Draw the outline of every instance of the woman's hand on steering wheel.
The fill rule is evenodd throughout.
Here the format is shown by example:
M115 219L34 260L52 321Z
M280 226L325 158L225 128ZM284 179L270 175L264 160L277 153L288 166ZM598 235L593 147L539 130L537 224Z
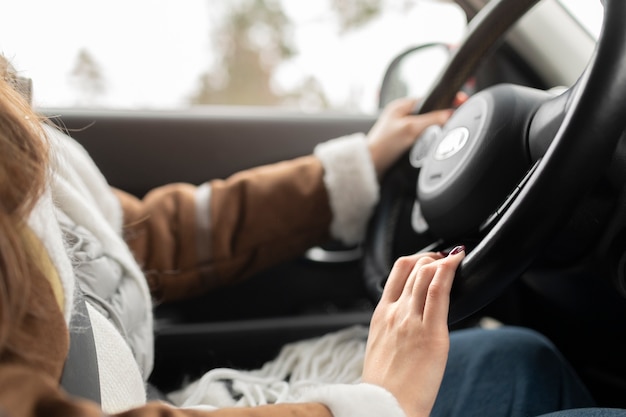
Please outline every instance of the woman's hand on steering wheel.
M380 179L391 165L402 155L407 152L426 128L432 125L443 125L452 114L452 110L439 110L420 115L412 114L419 100L406 98L396 100L387 105L376 122L367 135L369 148L377 175Z
M458 246L446 257L440 253L425 253L399 258L395 263L371 322L362 377L363 382L379 385L393 394L408 417L428 416L434 404L443 376L448 356L449 344L448 316L450 292L457 267L465 256L464 247Z

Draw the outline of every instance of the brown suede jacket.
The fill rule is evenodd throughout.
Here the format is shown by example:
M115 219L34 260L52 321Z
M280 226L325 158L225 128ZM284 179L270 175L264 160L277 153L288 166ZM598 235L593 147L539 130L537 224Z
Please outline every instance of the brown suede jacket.
M320 161L312 156L243 172L228 179L211 182L210 205L206 223L220 227L207 230L197 227L196 187L185 184L168 185L154 190L141 200L119 190L115 191L124 209L125 239L145 272L153 297L160 302L182 299L244 278L259 270L301 253L309 247L327 239L332 215L323 181L323 169ZM12 354L3 351L0 357L0 416L34 416L59 417L104 415L97 404L71 397L64 393L59 383L68 348L68 331L63 314L50 284L50 277L33 276L32 294L29 300L29 312L9 336L16 348ZM163 403L152 403L121 414L125 416L239 416L285 416L331 417L330 409L319 403L273 405L251 408L225 409L209 412L176 409ZM208 255L199 256L198 247L209 248Z

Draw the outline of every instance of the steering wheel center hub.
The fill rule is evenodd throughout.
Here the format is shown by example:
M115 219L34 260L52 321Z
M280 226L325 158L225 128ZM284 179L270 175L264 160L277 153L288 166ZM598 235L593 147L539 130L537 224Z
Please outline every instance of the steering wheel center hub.
M432 151L424 160L418 181L418 199L423 215L433 234L447 240L459 239L477 233L484 222L499 206L532 165L529 156L525 126L534 110L546 97L535 90L514 86L502 85L488 89L476 95L458 109L445 127L438 141L433 144Z

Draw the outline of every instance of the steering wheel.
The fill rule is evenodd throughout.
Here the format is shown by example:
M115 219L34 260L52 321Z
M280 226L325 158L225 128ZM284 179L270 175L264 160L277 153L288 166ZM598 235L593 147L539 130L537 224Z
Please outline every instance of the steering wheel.
M605 0L604 26L593 57L579 80L563 94L555 96L544 91L506 84L486 89L473 96L457 110L440 132L436 133L426 155L420 156L419 171L410 164L408 155L392 168L382 181L380 202L372 218L364 246L364 271L366 284L371 294L379 298L394 261L398 256L421 251L446 249L460 243L467 245L468 253L457 271L451 295L449 322L454 323L473 314L492 301L520 276L563 226L580 198L600 177L610 161L618 141L626 126L626 31L622 17L626 15L626 3L622 0ZM454 97L485 55L514 23L539 0L493 0L471 21L469 33L417 111L422 113L451 106Z

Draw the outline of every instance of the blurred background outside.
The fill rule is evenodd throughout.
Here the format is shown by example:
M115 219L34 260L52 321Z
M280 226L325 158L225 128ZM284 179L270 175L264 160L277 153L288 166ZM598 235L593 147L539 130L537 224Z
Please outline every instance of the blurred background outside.
M378 91L386 67L395 56L409 47L428 42L458 43L466 31L466 17L453 2L432 0L46 0L20 0L3 3L3 22L0 26L0 50L22 74L33 79L35 104L40 107L69 108L176 109L207 105L279 106L300 111L342 111L372 113L377 110ZM565 0L575 7L589 0Z

